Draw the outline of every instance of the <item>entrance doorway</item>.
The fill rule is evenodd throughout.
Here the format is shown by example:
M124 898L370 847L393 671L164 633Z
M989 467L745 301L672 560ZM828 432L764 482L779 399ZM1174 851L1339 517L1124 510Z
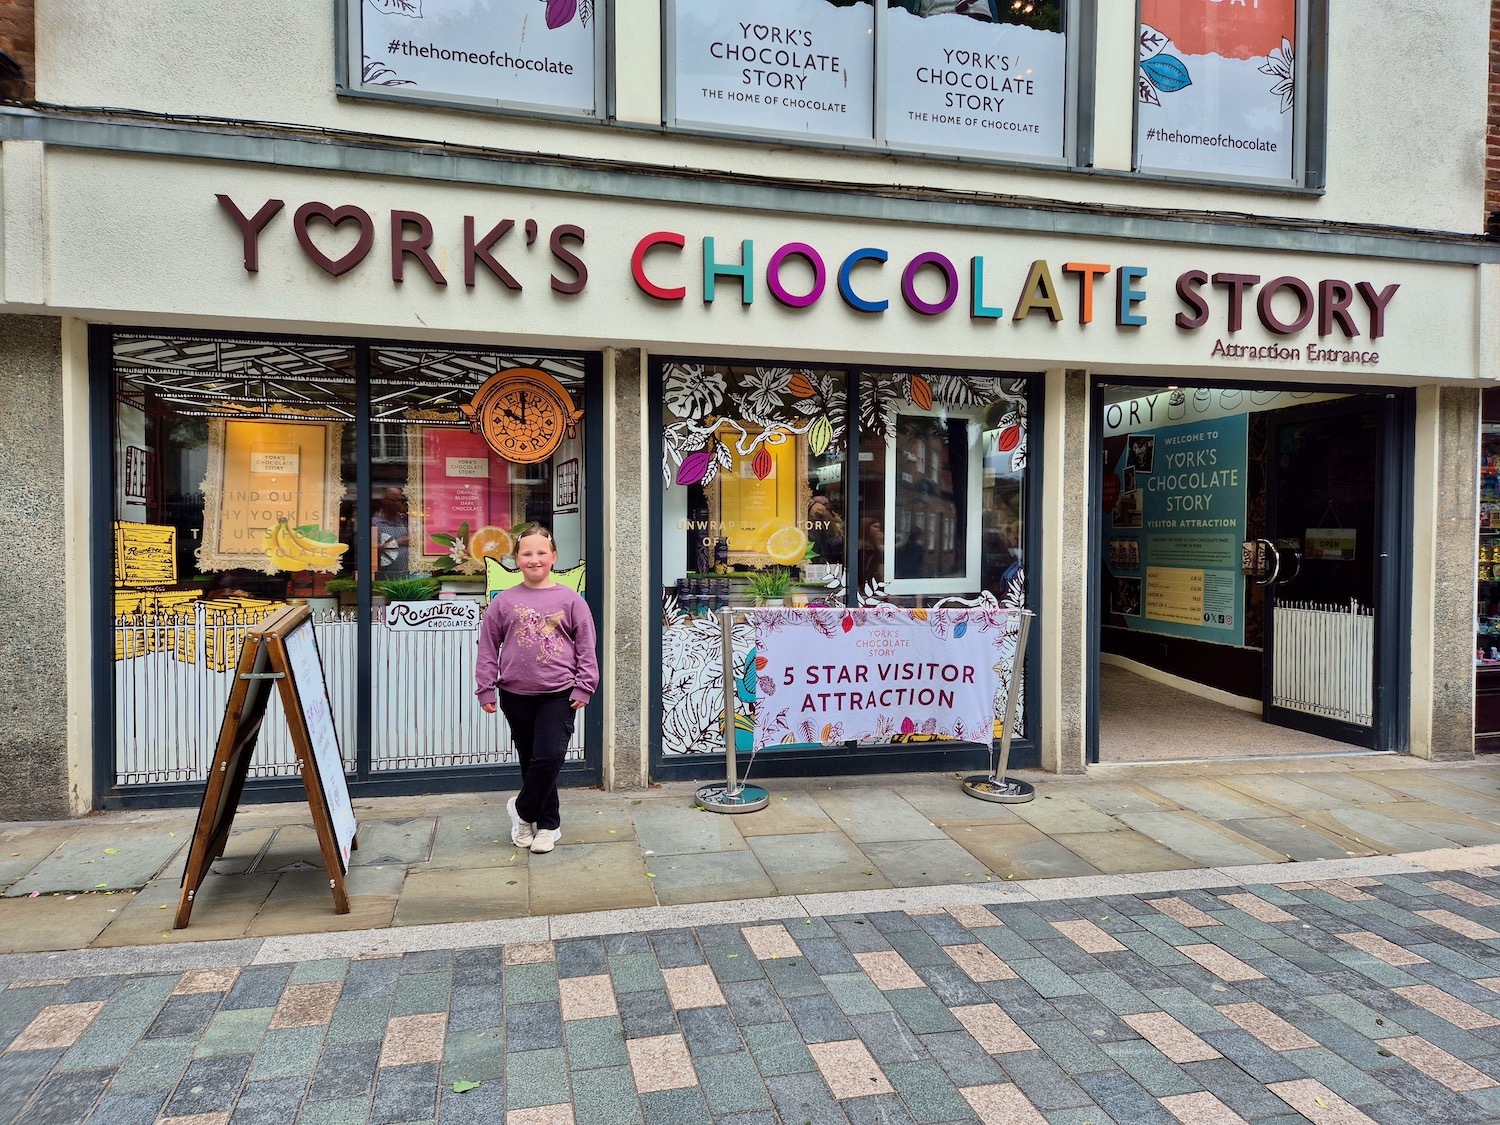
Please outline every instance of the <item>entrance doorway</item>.
M1397 393L1252 386L1160 386L1101 381L1097 385L1094 565L1098 664L1091 761L1110 762L1287 756L1401 748L1404 743L1403 657L1395 640L1404 635L1408 601L1403 593L1405 397Z

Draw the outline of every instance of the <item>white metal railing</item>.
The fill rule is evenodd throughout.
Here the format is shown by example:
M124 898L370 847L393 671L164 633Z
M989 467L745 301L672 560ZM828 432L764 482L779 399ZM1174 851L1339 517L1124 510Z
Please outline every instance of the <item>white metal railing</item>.
M122 786L205 780L212 760L244 632L278 606L220 607L204 601L152 612L121 614L114 619L115 783ZM381 619L372 623L373 771L513 763L516 757L503 716L483 714L473 695L477 634L460 631L391 632ZM314 626L346 770L354 771L358 620L353 612L316 613ZM273 692L250 770L251 777L296 777L298 768L278 693ZM569 761L583 760L583 733L581 722L567 751Z
M1351 600L1346 606L1306 602L1278 603L1274 609L1272 667L1272 702L1275 706L1371 727L1373 720L1374 610Z

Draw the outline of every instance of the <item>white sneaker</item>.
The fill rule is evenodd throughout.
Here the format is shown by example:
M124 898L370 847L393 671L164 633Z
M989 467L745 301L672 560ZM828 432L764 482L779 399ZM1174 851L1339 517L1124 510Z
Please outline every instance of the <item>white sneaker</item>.
M511 797L506 804L507 811L511 822L511 839L516 846L529 849L535 840L535 829L532 823L521 820L516 808L516 797Z
M534 853L547 853L552 851L555 845L561 838L561 829L536 829L530 849Z

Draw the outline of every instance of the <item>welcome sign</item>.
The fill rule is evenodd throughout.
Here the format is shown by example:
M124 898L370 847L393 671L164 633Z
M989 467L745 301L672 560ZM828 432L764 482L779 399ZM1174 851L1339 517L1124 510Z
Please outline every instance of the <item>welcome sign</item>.
M999 665L1010 612L999 608L909 610L892 607L866 609L817 608L757 610L753 615L756 640L755 749L782 743L829 743L917 734L990 744L1000 683Z

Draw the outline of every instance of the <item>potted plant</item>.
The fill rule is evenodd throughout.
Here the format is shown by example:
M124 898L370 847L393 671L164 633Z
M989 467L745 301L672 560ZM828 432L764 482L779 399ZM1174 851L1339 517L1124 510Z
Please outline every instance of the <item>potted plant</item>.
M358 583L357 575L340 575L327 579L325 586L327 593L337 598L340 607L352 606L357 599Z
M790 591L791 583L791 571L783 566L771 566L749 574L747 584L747 590L753 605L762 606L782 604Z

